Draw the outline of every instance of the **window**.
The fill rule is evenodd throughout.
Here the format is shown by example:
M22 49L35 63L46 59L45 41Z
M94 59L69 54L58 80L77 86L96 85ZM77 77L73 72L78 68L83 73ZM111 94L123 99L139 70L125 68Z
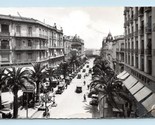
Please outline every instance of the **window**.
M1 54L1 61L4 62L9 62L9 54L5 53L6 54Z
M32 27L28 27L28 35L32 35Z
M28 59L31 60L32 60L32 53L28 53Z
M20 34L21 32L21 27L20 26L16 26L16 32Z
M10 48L9 45L9 41L5 40L1 41L1 49L9 49Z
M1 32L5 33L9 33L9 25L5 24L1 24Z
M30 40L28 40L28 47L31 47L32 45L32 41Z
M20 53L17 53L17 60L18 60L22 59L21 58L20 59L21 55Z
M21 41L22 40L18 39L16 41L16 47L20 47L21 43Z

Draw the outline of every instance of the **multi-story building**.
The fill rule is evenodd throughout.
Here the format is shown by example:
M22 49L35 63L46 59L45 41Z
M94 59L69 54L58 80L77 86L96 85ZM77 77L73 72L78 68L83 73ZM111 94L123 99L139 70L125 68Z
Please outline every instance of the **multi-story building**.
M141 110L142 114L143 114L151 110L152 107L155 103L155 62L155 11L155 7L125 7L124 11L124 15L125 23L124 21L125 35L125 61L124 66L125 70L129 73L130 77L126 79L125 85L140 104L143 104L140 106L144 108L147 110ZM152 113L155 117L155 112L154 114Z
M111 68L114 68L113 63L113 61L114 57L112 57L113 51L113 47L112 49L113 45L113 38L110 32L107 37L103 39L102 44L101 52L101 56L105 59L109 61L109 64Z
M71 47L72 45L72 49L76 49L78 53L78 57L79 55L82 59L84 56L84 40L82 40L79 36L75 35L72 39L72 43Z
M114 46L116 46L112 48L116 48L114 52L113 50L114 55L113 53L114 56L112 57L115 57L115 70L117 74L123 71L124 69L124 46L125 40L124 39L124 35L118 35L120 36L115 36L113 41L114 41L113 47Z
M70 36L64 36L63 39L64 47L65 61L66 61L72 56L70 54L72 46L72 41Z
M53 26L48 25L32 18L19 17L15 16L7 15L0 15L0 66L24 65L28 65L34 62L39 62L43 64L44 65L55 66L60 63L63 59L64 58L63 49L63 33L62 29L60 30L57 29L56 24Z

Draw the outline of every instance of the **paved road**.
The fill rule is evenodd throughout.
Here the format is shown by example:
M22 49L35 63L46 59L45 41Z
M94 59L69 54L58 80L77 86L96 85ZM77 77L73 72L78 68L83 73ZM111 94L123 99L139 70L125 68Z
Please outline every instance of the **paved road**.
M51 107L50 110L50 118L98 118L98 108L89 105L90 97L89 99L88 97L86 102L84 102L83 97L83 95L88 93L87 85L84 86L83 83L84 80L86 81L86 84L89 84L91 80L91 76L90 75L84 79L84 76L83 78L84 73L82 73L82 69L81 71L82 77L81 79L74 78L71 83L65 91L60 95L56 95L56 98L55 98L57 105L56 107ZM76 86L80 84L82 84L82 88L83 92L79 94L75 93ZM34 118L42 118L42 115L43 111L39 111L41 112L37 112L33 117ZM93 63L93 60L90 60L89 62L89 66L92 67ZM86 68L87 63L84 67L86 70L87 73L89 69L90 68Z

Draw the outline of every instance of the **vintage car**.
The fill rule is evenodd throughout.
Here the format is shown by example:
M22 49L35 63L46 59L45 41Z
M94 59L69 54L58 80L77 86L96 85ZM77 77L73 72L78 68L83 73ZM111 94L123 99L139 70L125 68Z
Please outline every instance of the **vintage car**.
M82 72L86 72L86 69L83 69Z
M64 90L64 86L63 85L59 85L57 91L56 89L56 94L62 94Z
M81 79L81 74L78 74L77 77L77 79Z
M95 94L94 94L90 97L92 98L90 102L88 103L93 106L98 106L98 96Z
M76 88L75 92L77 93L81 93L82 91L82 86L76 86Z

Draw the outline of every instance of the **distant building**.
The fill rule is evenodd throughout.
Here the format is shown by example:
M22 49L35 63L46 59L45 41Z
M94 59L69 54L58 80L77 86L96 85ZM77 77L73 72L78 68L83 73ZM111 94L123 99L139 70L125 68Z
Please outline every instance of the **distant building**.
M117 74L118 72L118 74L124 70L124 46L125 48L124 44L125 42L124 35L118 35L120 36L115 36L113 42L114 40L113 45L113 54L112 54L114 58L115 56L115 63L114 61L115 68L114 68L116 72Z
M101 56L109 61L109 64L111 68L115 68L113 66L113 61L114 57L112 57L113 49L112 51L113 43L113 35L112 37L111 33L108 33L107 37L104 38L102 42L101 55Z
M63 31L62 29L58 30L56 24L53 26L48 25L41 22L37 20L32 18L20 17L8 15L0 15L0 67L13 66L29 65L34 62L38 62L44 65L48 65L53 67L58 65L64 59L63 46Z
M66 36L66 35L63 37L64 47L65 61L67 61L70 57L71 56L70 53L72 49L72 40L70 36Z
M79 36L75 35L72 39L72 46L71 44L72 49L76 49L78 53L78 56L83 57L84 57L84 40L82 40Z

